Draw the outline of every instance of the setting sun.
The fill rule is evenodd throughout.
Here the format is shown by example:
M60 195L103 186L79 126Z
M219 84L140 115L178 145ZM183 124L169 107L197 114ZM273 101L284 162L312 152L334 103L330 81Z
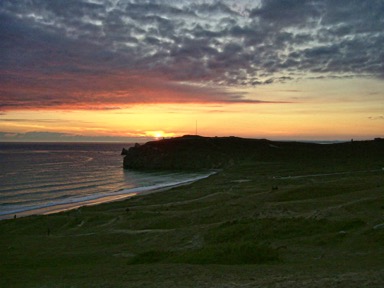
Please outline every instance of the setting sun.
M146 134L146 136L155 138L156 139L160 139L164 138L173 137L175 136L175 133L167 133L163 131L147 131Z

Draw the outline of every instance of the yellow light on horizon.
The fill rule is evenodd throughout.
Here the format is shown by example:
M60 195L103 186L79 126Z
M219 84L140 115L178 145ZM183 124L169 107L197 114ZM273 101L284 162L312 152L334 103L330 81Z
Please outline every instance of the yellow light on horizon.
M152 137L158 140L164 138L170 137L174 137L175 135L176 134L171 132L157 131L146 131L146 136Z

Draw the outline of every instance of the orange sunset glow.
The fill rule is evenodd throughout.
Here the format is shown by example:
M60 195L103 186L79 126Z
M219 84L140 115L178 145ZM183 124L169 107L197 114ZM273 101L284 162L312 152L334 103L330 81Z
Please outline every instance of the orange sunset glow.
M38 3L27 1L4 1L0 4L1 29L0 82L0 141L75 141L140 142L197 133L206 136L234 136L280 140L335 140L368 139L384 136L384 66L382 43L384 36L381 27L383 16L372 2L361 5L352 2L345 6L335 1L323 5L318 1L306 1L286 6L284 1L167 1L140 2L130 1L79 1L64 7L56 2L46 0Z

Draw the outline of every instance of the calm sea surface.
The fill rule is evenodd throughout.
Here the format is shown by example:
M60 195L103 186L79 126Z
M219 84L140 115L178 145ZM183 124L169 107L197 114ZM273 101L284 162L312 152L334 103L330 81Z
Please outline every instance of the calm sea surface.
M71 208L83 205L102 202L107 199L114 199L136 193L140 193L150 190L184 183L206 177L209 173L168 173L164 172L154 173L135 172L128 170L124 170L122 166L123 158L120 154L123 147L130 147L126 144L75 143L0 143L0 218L8 218L18 213L34 214L46 210L55 211L55 206L59 212L62 207Z

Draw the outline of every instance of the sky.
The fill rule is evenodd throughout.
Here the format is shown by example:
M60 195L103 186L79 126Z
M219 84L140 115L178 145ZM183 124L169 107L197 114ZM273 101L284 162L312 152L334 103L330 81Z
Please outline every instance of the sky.
M0 0L0 141L100 141L137 142L196 133L205 136L233 136L279 140L335 140L368 139L384 136L384 0L221 0L176 1L172 0Z

